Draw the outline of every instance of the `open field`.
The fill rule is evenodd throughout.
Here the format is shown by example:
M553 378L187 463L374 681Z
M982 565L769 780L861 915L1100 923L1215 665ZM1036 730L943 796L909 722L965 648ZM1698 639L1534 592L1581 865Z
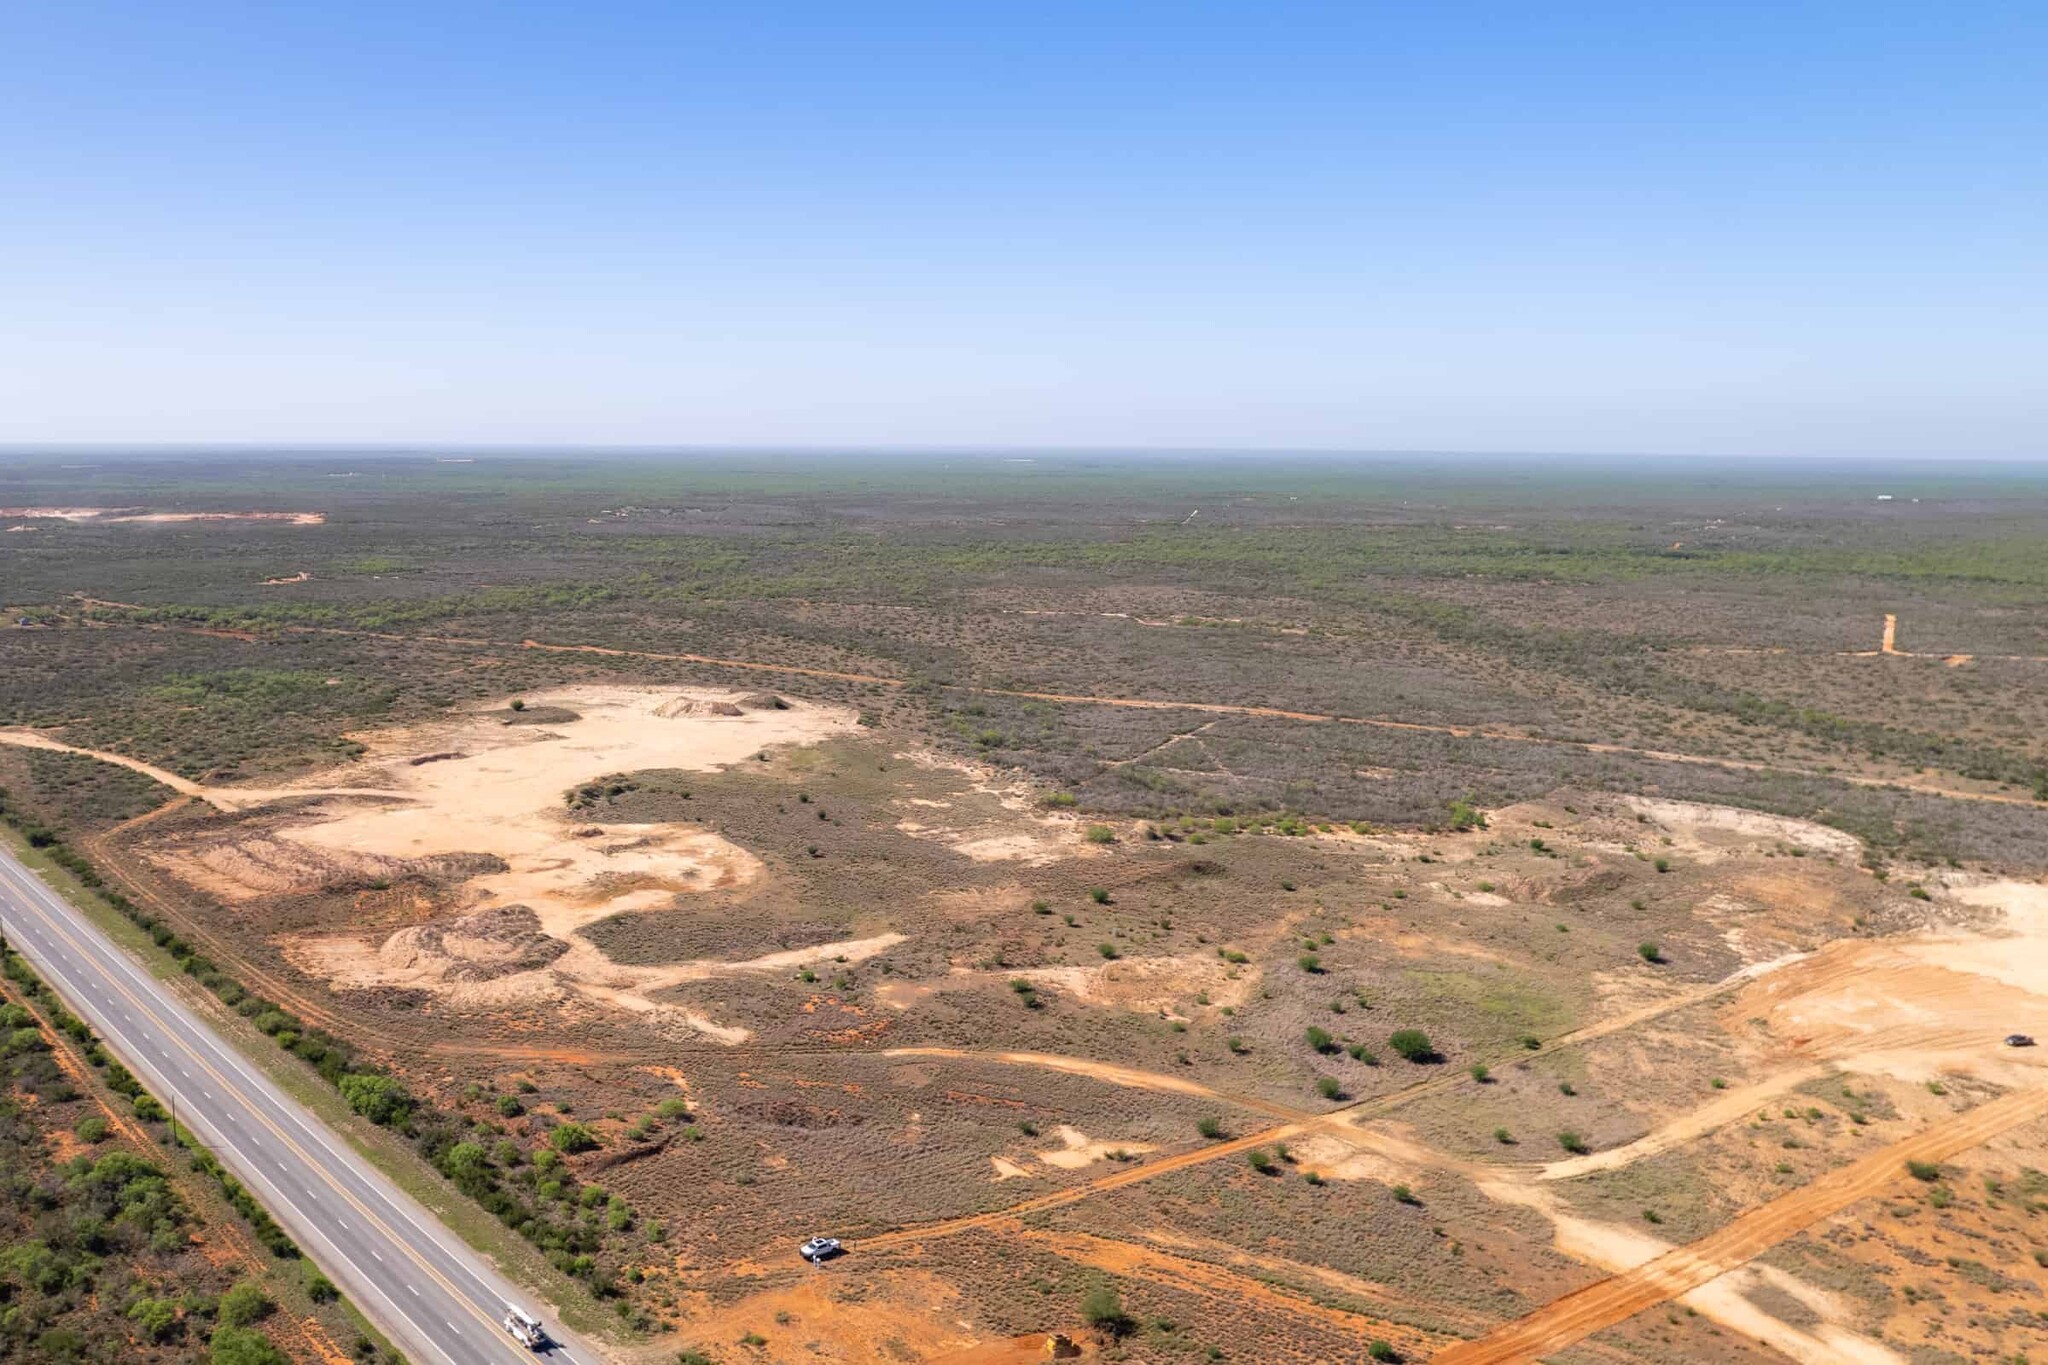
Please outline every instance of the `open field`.
M1042 464L474 462L327 457L216 468L166 459L0 472L0 783L10 820L94 870L220 1000L328 1075L403 1088L381 1117L452 1183L616 1307L623 1358L789 1361L1019 1360L1060 1331L1109 1361L1415 1360L1933 1362L2048 1352L2048 1059L1999 1040L2048 1021L2048 481L1893 470L1864 490L1795 471L1664 480L1568 471L1513 488L1483 470L1049 460ZM844 1237L851 1254L814 1271L792 1249L812 1232Z

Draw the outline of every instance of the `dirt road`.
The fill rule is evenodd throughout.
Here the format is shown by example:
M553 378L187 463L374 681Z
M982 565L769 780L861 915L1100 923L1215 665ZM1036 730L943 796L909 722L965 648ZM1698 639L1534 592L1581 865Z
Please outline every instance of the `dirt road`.
M1531 1360L1559 1350L1738 1268L1797 1232L1905 1179L1907 1161L1939 1162L2048 1112L2048 1088L2013 1093L1936 1123L1923 1131L1822 1176L1802 1188L1752 1210L1713 1233L1625 1273L1564 1296L1481 1339L1451 1347L1434 1357L1436 1365L1484 1365Z
M1483 728L1289 710L1271 707L1175 699L1139 698L943 684L945 690L981 696L1146 710L1177 711L1322 724L1336 724L1540 746L1743 772L1772 772L1877 788L1899 787L1951 799L2028 806L2039 804L2030 796L1942 786L1916 776L1878 777L1829 772L1737 759L1563 739ZM283 626L276 633L332 636L488 650L527 650L684 663L897 688L909 686L908 679L714 656L523 640L517 642L468 637L420 636L327 627ZM218 635L219 631L151 623L142 629ZM89 602L92 606L109 607L125 604Z

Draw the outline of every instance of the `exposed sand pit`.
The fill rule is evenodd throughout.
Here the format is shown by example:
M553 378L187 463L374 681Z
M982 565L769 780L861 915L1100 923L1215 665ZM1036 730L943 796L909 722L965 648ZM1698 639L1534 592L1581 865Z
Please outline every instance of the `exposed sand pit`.
M1916 1081L1959 1066L1984 1074L2001 1071L2022 1082L2048 1064L2035 1050L2010 1050L1999 1045L2008 1032L2048 1032L2048 885L1994 881L1952 887L1947 893L1965 904L2004 910L2004 919L1982 933L1950 926L1907 937L1879 940L1841 940L1747 988L1723 1015L1726 1028L1746 1034L1752 1020L1763 1020L1774 1038L1800 1053Z
M645 992L727 971L773 970L810 961L816 953L866 957L899 941L892 936L777 954L745 963L690 963L654 969L619 968L578 935L582 927L619 912L665 907L679 894L740 884L760 874L759 859L714 833L684 824L587 825L565 806L565 794L582 783L614 773L657 768L705 770L748 759L769 745L809 743L854 728L854 711L813 705L742 708L746 696L712 691L593 686L525 696L528 709L575 717L532 726L507 724L502 711L469 713L429 725L361 734L363 758L282 790L182 787L225 808L283 799L315 798L240 839L213 834L156 844L145 851L157 863L229 900L424 871L463 882L469 915L462 921L408 928L375 945L347 935L293 945L294 961L341 984L437 990L458 1003L498 1002L515 993L553 995L564 983L588 997L634 1010L662 1012ZM520 926L482 914L520 907ZM345 798L371 787L384 799L374 803Z
M163 524L189 522L234 521L280 522L296 526L322 525L326 519L324 512L144 512L133 509L93 507L16 507L0 509L0 517L59 520L74 522Z
M1616 797L1619 803L1647 817L1674 839L1674 846L1700 861L1714 861L1731 853L1784 844L1820 854L1854 859L1861 854L1861 844L1853 835L1816 823L1739 808L1629 795Z
M1060 1125L1053 1134L1063 1143L1060 1149L1036 1154L1038 1160L1047 1165L1066 1170L1079 1170L1101 1161L1113 1158L1119 1154L1140 1154L1156 1150L1156 1145L1132 1142L1113 1143L1092 1139L1080 1130L1068 1125Z
M2003 924L1992 929L1991 936L1958 937L1927 945L1920 950L1926 960L1959 971L1972 972L2039 995L2048 995L2048 884L2002 881L1950 887L1950 896L1971 907L2002 910Z

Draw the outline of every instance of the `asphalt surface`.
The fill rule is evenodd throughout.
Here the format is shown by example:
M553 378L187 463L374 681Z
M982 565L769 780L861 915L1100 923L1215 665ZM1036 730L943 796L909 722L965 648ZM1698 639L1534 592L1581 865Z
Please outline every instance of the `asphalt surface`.
M602 1358L583 1343L569 1339L520 1291L212 1031L206 1023L8 851L0 847L0 932L158 1098L175 1109L178 1118L243 1182L311 1259L417 1365L511 1365L543 1359L554 1365L598 1365ZM519 1346L500 1325L509 1304L540 1315L557 1343L542 1356Z

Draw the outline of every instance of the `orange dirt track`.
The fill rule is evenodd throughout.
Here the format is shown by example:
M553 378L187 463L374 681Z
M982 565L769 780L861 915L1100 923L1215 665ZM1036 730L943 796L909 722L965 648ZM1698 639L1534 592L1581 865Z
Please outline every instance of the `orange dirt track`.
M2012 1093L1937 1124L1821 1177L1803 1188L1751 1210L1715 1232L1624 1273L1568 1294L1479 1340L1452 1346L1434 1357L1435 1365L1489 1365L1530 1360L1562 1349L1737 1268L1806 1227L1886 1189L1904 1176L1907 1161L1939 1162L1978 1145L2015 1126L2048 1113L2048 1088Z
M1472 727L1295 711L1261 706L1184 700L1118 697L944 684L945 689L974 695L1147 710L1182 711L1441 734L1456 738L1527 744L1743 772L1778 773L1835 780L1857 786L1904 789L1951 799L2026 806L2039 804L2030 796L1947 787L1915 777L1888 778L1819 771L1730 758L1562 739ZM489 650L529 650L675 662L899 688L909 684L902 678L714 656L542 642L528 638L515 642L470 637L422 636L327 627L281 626L274 633L333 636ZM224 634L217 630L150 623L141 629L208 635ZM82 606L103 608L131 606L94 599L79 599ZM89 623L106 628L117 623L94 619ZM257 638L230 631L234 638Z

